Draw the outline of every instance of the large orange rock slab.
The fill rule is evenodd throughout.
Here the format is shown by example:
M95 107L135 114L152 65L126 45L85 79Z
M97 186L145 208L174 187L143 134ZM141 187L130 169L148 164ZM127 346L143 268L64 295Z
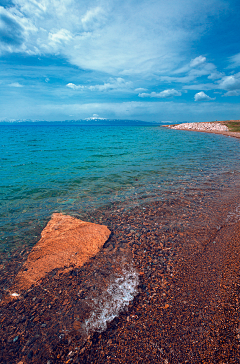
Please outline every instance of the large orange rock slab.
M59 213L54 213L51 219L41 234L41 238L38 243L34 246L21 270L16 277L14 288L17 291L24 289L28 289L35 284L49 272L56 268L80 267L91 257L97 254L108 238L111 232L106 226L82 221L73 217Z

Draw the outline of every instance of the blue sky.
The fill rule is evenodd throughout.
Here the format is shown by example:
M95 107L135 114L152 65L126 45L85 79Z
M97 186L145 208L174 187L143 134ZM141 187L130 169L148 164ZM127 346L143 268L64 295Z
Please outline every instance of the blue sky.
M102 118L136 119L150 121L208 121L213 120L240 119L240 5L239 1L211 0L87 0L0 0L0 121L20 119L43 120L67 120L88 118L95 114Z

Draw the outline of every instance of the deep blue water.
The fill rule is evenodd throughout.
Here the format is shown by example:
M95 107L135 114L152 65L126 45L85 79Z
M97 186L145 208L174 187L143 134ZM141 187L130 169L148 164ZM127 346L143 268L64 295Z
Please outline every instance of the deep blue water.
M10 125L0 125L0 251L14 248L16 244L21 244L22 240L34 226L49 218L53 212L65 212L69 213L91 211L97 207L110 205L115 201L129 206L164 197L166 191L186 188L190 185L204 186L205 180L224 179L228 174L236 175L240 170L240 144L239 140L218 135L171 130L160 127L83 126L77 125Z

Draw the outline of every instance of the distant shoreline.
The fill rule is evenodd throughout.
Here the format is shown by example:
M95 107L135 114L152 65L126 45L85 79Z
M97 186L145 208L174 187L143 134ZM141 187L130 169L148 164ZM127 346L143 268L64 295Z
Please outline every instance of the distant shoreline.
M232 123L239 124L240 126L240 121L238 120L230 120L226 121L206 122L192 123L188 123L169 125L163 125L163 127L166 127L170 129L176 130L180 130L191 131L209 133L220 134L226 136L228 136L240 139L240 132L238 131L230 131L229 129L229 125L230 127ZM228 128L225 130L221 130L221 126L224 126Z

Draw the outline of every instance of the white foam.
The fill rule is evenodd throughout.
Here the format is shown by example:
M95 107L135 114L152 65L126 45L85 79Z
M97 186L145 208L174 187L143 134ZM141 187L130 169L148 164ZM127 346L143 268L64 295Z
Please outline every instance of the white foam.
M92 299L92 311L89 318L84 322L83 329L86 335L90 335L88 334L95 331L101 332L107 329L107 323L112 321L116 317L118 316L121 311L129 305L130 301L132 301L134 297L137 293L137 287L139 283L139 277L137 271L131 266L123 269L121 275L117 275L113 276L108 287L101 295L94 299Z
M15 297L19 297L21 295L15 292L14 293L10 293L11 296Z

